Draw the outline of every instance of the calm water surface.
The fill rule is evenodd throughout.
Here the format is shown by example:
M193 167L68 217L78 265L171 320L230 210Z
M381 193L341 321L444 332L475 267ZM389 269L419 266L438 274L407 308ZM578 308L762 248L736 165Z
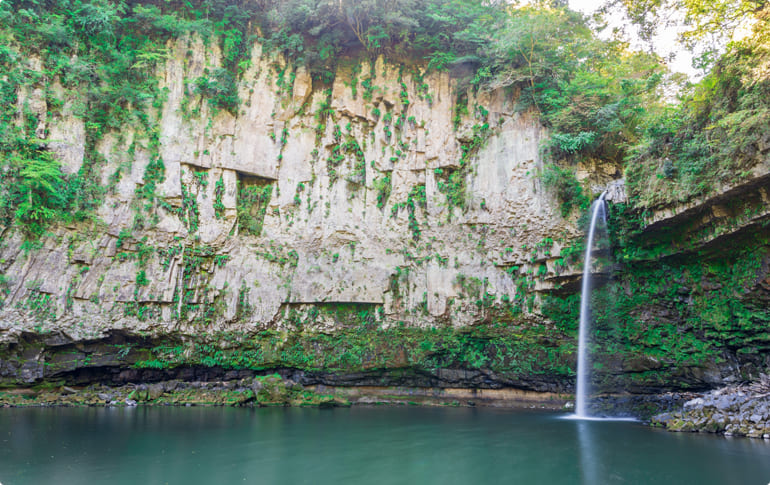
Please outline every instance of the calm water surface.
M118 408L0 409L0 481L3 485L42 484L302 484L647 484L770 484L770 443L761 440L731 439L705 435L667 433L629 422L591 422L560 419L558 414L466 408L356 407L345 410L194 408Z

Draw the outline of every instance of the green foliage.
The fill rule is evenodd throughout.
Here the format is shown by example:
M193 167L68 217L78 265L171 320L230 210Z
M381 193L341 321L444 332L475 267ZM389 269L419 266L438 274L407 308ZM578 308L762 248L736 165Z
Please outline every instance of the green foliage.
M375 87L372 82L372 78L366 78L361 81L361 85L364 90L363 95L363 99L368 102L372 102ZM376 115L375 113L375 118L379 118L379 109Z
M147 278L145 270L141 270L137 273L136 280L136 286L139 287L143 287L148 285L149 284L149 280Z
M42 235L45 229L50 223L67 217L66 211L71 202L71 195L67 193L64 177L59 164L48 152L40 150L28 153L36 158L22 158L17 155L7 160L7 170L3 175L3 196L0 200L0 212L5 220L18 223L28 235L35 237Z
M56 308L55 301L51 294L40 291L41 282L33 282L28 289L27 297L23 300L17 302L16 307L19 309L28 311L39 324L54 322L56 318Z
M196 193L190 190L183 184L181 185L182 199L182 204L177 213L190 232L193 233L197 231L199 227L200 217L200 212Z
M195 92L209 99L212 106L217 109L223 109L237 115L239 103L240 103L235 76L229 70L220 68L210 73L207 68L205 75L195 79Z
M334 184L339 178L338 171L342 165L349 157L352 158L352 168L349 176L345 178L349 182L360 185L364 185L366 181L366 168L364 154L363 150L356 139L351 135L345 135L345 142L342 142L343 134L339 125L334 125L333 134L336 144L331 147L329 156L326 161L326 168L329 178L330 184ZM328 111L329 113L333 110L324 103L319 110L317 117L323 117L327 114L320 114Z
M736 30L746 26L747 20L763 16L762 11L766 9L767 3L762 0L722 0L718 1L702 0L679 1L675 0L612 0L604 8L619 6L639 29L640 37L648 42L652 41L660 26L666 24L666 19L673 17L684 19L685 29L679 33L679 41L696 53L696 61L703 67L707 67L717 51L732 39Z
M578 293L562 298L551 296L546 296L543 300L541 307L542 314L552 322L561 330L576 335L578 330L578 324L580 320L580 294Z
M593 294L591 305L593 317L594 360L605 367L638 360L656 364L644 373L622 375L614 372L597 372L597 379L606 389L650 386L652 390L661 385L685 388L693 384L692 379L683 376L683 369L690 367L696 368L721 362L726 353L738 351L745 354L762 355L770 349L770 339L765 331L770 321L760 299L750 293L761 270L761 259L767 257L767 251L757 254L756 245L748 244L747 250L730 256L704 260L701 256L677 260L634 263ZM580 308L579 294L568 296L549 296L543 299L541 311L557 328L569 333L576 333Z
M96 145L106 132L118 131L127 123L138 125L147 134L153 172L138 190L148 212L153 211L155 186L162 178L157 132L149 112L161 108L165 94L159 90L153 69L168 58L166 41L194 31L208 42L214 37L219 41L223 57L222 68L212 68L190 83L187 92L206 98L215 110L239 111L238 80L249 63L249 51L259 27L266 48L281 52L295 65L307 65L316 80L329 84L340 58L381 55L400 62L426 59L426 69L415 69L416 96L431 99L422 77L432 69L451 69L459 79L460 93L466 85L476 89L512 86L522 92L519 109L535 108L554 135L545 152L554 160L578 161L589 156L619 161L624 144L633 142L643 107L658 90L661 69L655 57L628 53L623 45L594 39L579 15L551 5L515 8L502 3L479 0L377 0L329 2L318 0L288 0L284 2L153 2L144 6L99 0L71 5L67 2L50 4L21 0L12 9L7 1L0 5L4 41L0 43L0 61L10 74L2 82L2 102L12 108L18 85L34 83L35 74L16 67L20 58L31 54L40 55L45 65L42 80L61 79L66 88L79 93L88 130L87 161L80 173L68 180L71 201L61 204L83 217L101 200ZM400 137L411 102L405 81L399 80L401 113L384 112L386 137ZM467 165L440 182L450 207L465 206L464 183ZM360 83L365 101L373 99L375 73L361 75L355 62L351 80L353 89ZM487 113L482 115L472 142L463 145L463 161L467 160L488 133ZM329 90L317 113L317 134L322 136L332 110ZM329 157L329 179L336 180L341 155L362 151L350 145ZM0 129L0 140L16 139L11 116L6 109ZM365 173L362 157L357 155L350 179L362 183ZM281 94L291 89L292 80L284 67L277 72ZM457 106L455 123L468 114L467 96ZM33 214L41 219L58 219L66 210ZM33 117L26 116L28 141L35 126Z
M431 0L346 0L332 3L315 0L287 0L266 5L260 17L263 32L269 33L264 40L268 47L309 66L314 76L321 78L330 70L343 51L354 46L365 51L371 58L382 53L396 59L411 59L430 58L429 68L442 69L448 67L449 63L438 59L454 58L473 52L488 39L487 30L503 10L482 0L453 1ZM365 100L371 96L371 90L363 83Z
M542 330L512 332L508 329L493 329L482 327L467 329L455 329L451 327L415 328L400 326L384 328L378 326L375 309L367 305L333 305L301 314L292 310L287 313L288 321L299 329L321 317L337 319L340 330L330 334L297 331L287 334L274 331L263 331L255 336L228 334L219 335L219 344L212 345L198 338L183 344L171 342L151 348L151 358L138 362L137 367L172 367L203 364L230 369L254 369L293 368L311 371L346 372L368 371L372 369L399 369L404 372L425 372L442 368L487 369L513 376L549 375L564 378L572 375L569 362L572 346L560 341L556 332L548 345L537 344L537 332Z
M770 346L765 330L768 318L764 311L744 295L756 278L759 261L749 253L734 258L723 258L719 260L674 266L664 265L657 267L635 267L633 272L626 273L621 284L629 287L630 291L623 290L621 285L613 285L601 293L602 301L597 303L596 316L600 326L600 332L609 342L603 345L608 353L618 352L641 353L670 361L699 363L719 355L724 348L741 348L765 353ZM652 318L648 312L655 306L667 307L667 318Z
M363 151L361 147L354 137L348 135L346 141L341 146L342 152L353 159L353 165L351 173L347 180L350 182L362 185L366 184L366 164Z
M161 158L159 157L153 157L145 168L143 179L144 184L136 188L136 194L140 199L144 199L147 201L146 210L149 211L156 196L155 191L158 184L162 183L165 179L165 166Z
M225 209L225 205L223 204L223 200L225 189L223 178L223 176L219 176L221 177L215 182L215 199L213 205L216 219L221 219L224 217Z
M330 185L334 184L339 178L337 170L342 164L345 160L345 156L341 149L340 145L336 145L331 148L330 155L325 162L327 162L326 167Z
M571 168L564 168L552 163L545 165L540 177L544 187L554 190L560 203L560 209L563 217L567 217L575 206L585 210L591 202L585 194L574 173Z
M237 208L238 226L240 231L255 236L259 236L262 230L262 226L272 193L272 184L257 184L245 183L239 179L238 191Z
M567 133L556 133L552 135L551 140L552 147L557 149L564 154L573 154L590 148L596 140L596 133L592 132L580 132L574 135Z
M476 117L482 123L477 123L472 126L472 135L469 141L461 142L461 157L459 161L459 167L438 168L433 171L437 181L437 189L446 196L447 204L450 209L448 217L452 216L451 208L457 207L465 210L467 206L466 182L471 164L471 159L485 143L490 133L489 124L487 123L488 111L479 105L476 110ZM455 128L463 114L467 114L467 99L461 98L455 108Z
M736 184L753 176L752 168L765 160L768 143L767 127L770 122L770 79L758 72L758 66L766 66L770 60L767 38L770 34L770 20L764 18L755 25L754 35L740 42L731 44L727 52L704 79L683 96L680 105L656 112L648 118L641 142L635 146L625 169L630 193L640 207L658 207L689 200L694 197L714 194L726 185Z
M250 290L246 285L245 281L243 281L239 290L238 297L236 304L236 320L242 320L249 317L253 311L253 307L250 303L248 296Z
M45 4L24 1L0 3L0 64L5 75L0 82L0 148L3 171L9 193L0 198L0 211L6 222L10 222L9 214L18 213L17 223L31 237L39 236L47 224L59 220L84 220L100 204L105 188L101 186L99 169L105 159L96 152L96 145L105 132L131 121L148 128L146 111L157 93L156 80L145 72L163 58L149 38L128 35L132 24L124 20L133 13L126 11L125 5L102 0L72 5L68 2ZM12 111L17 91L30 92L32 88L43 87L50 116L57 116L63 102L53 96L50 85L55 78L61 81L85 123L86 137L84 161L77 173L65 176L38 137L43 135L37 116L25 103L21 113ZM41 72L29 70L21 60L33 55L42 60Z
M378 178L374 180L373 184L373 188L377 194L377 205L378 209L383 209L388 201L392 187L392 181L389 173L385 173L384 176Z
M421 233L420 222L417 220L416 211L417 206L424 210L427 206L427 199L425 185L421 184L413 186L409 193L406 201L394 205L391 210L391 217L395 217L401 209L406 208L408 216L409 228L412 234L413 241L416 243L420 239Z
M448 207L457 207L464 208L466 200L465 171L453 168L444 168L442 169L435 169L435 174L437 177L437 186L438 190L446 195Z
M30 236L39 236L47 224L59 220L80 220L89 218L106 190L101 184L100 166L105 162L95 147L107 132L119 133L126 124L132 124L138 136L134 143L147 144L151 154L151 171L158 173L163 163L157 158L158 141L150 112L161 108L166 93L158 89L154 67L168 59L166 41L193 32L200 34L207 43L213 35L222 43L223 67L201 77L194 84L194 91L209 99L214 108L236 112L238 107L237 78L248 64L252 23L257 11L250 2L153 2L149 5L133 5L107 0L48 2L21 0L0 3L0 67L4 74L0 82L0 164L11 193L0 196L0 216L6 223L15 222ZM52 156L37 139L42 136L36 115L25 103L22 112L17 112L16 93L41 88L45 93L50 117L58 116L64 100L56 99L52 85L55 80L62 84L76 114L85 121L86 141L84 161L78 173L65 176L58 172ZM136 193L147 202L143 208L152 211L155 185L163 178L150 174ZM32 57L42 60L41 71L29 69L23 60ZM121 177L122 166L114 173L114 182Z

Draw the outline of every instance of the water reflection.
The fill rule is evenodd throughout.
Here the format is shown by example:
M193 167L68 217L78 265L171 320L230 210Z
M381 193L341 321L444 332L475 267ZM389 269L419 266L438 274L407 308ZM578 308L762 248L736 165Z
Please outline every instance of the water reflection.
M577 427L582 483L585 485L592 485L600 483L597 469L598 465L594 447L591 425L587 420L576 421Z

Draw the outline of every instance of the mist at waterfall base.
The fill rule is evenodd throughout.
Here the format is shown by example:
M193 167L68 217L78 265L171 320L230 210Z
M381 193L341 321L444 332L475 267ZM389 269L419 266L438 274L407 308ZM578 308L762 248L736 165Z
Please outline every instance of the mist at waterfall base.
M725 438L712 435L671 433L636 423L560 419L558 413L484 408L358 406L351 408L320 409L292 408L145 407L129 408L4 408L0 420L0 481L3 485L162 484L364 484L582 484L586 485L622 483L766 484L770 479L770 441Z

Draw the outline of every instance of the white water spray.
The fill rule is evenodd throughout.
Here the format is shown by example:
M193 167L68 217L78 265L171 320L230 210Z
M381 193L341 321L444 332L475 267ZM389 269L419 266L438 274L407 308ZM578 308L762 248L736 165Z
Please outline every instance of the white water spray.
M606 191L591 205L591 221L587 239L582 284L579 331L576 397L576 417L581 418L589 417L586 408L586 400L590 392L589 369L590 362L588 362L587 353L588 338L591 319L590 308L591 286L591 256L597 222L601 218L601 222L606 225L605 197Z

